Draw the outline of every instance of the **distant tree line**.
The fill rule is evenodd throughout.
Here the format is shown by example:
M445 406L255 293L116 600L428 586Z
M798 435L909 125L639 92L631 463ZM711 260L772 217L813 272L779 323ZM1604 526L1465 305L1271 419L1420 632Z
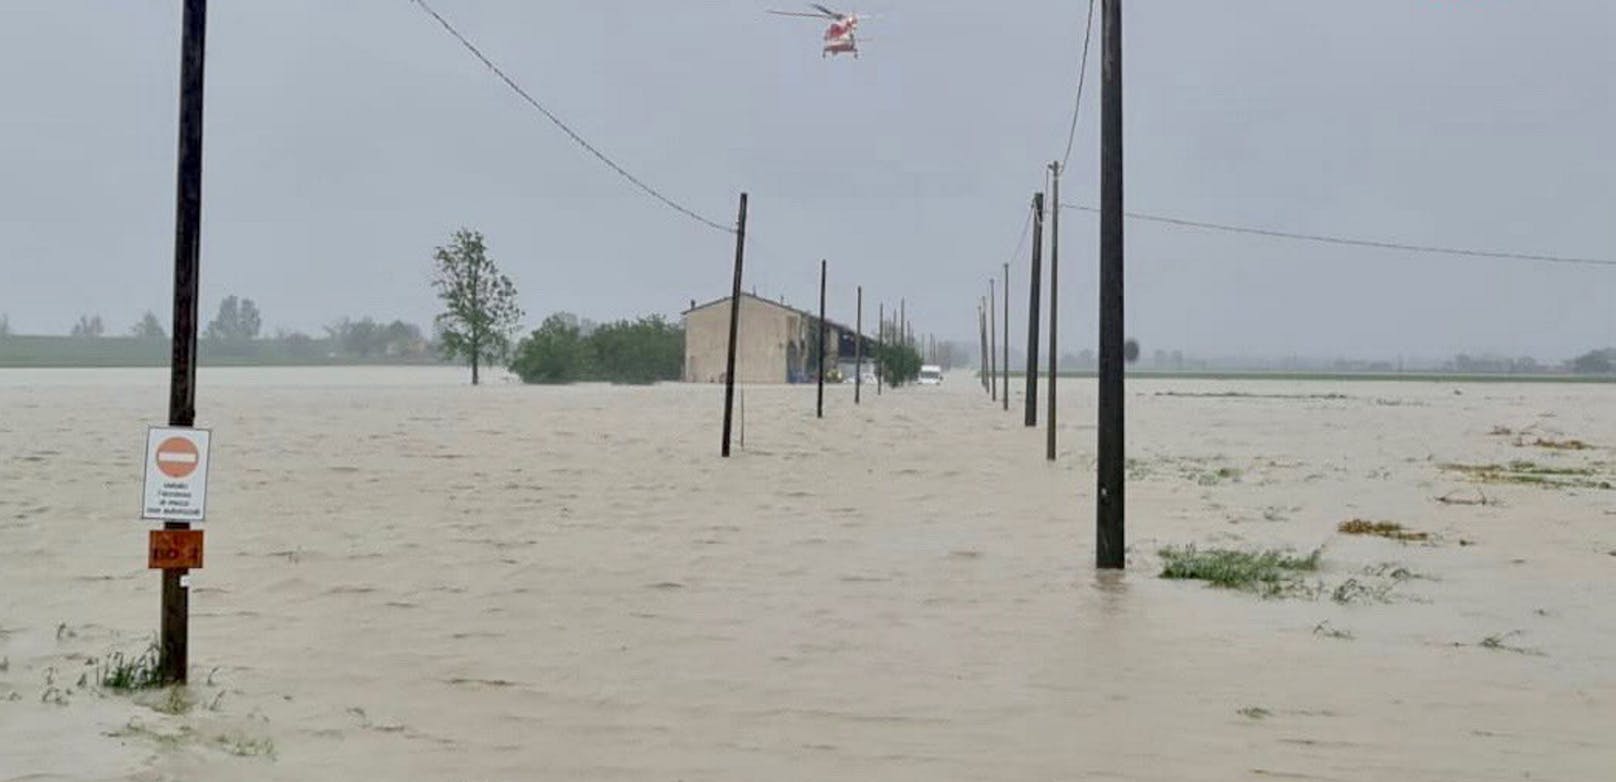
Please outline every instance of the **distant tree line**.
M254 359L324 362L343 359L430 361L436 357L436 347L418 325L400 320L382 322L370 317L357 319L345 318L323 327L324 335L316 338L303 332L279 329L271 336L262 336L263 320L260 310L252 299L231 295L222 300L214 317L201 329L200 346L203 356L223 356L250 361ZM128 338L143 342L166 341L169 337L161 320L148 310L128 331ZM100 315L82 315L72 328L68 336L81 339L104 338L107 332Z
M685 335L682 326L670 323L658 315L597 325L585 321L570 313L556 313L546 318L542 325L517 345L509 369L526 383L559 384L586 381L595 381L625 384L646 384L680 379L682 375Z
M1607 348L1588 352L1573 359L1570 366L1572 371L1579 374L1616 374L1616 348Z

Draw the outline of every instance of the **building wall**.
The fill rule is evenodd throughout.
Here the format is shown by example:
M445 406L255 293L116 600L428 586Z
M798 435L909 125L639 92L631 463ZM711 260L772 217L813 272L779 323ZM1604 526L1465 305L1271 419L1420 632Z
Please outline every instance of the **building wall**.
M790 347L803 327L802 318L799 314L754 298L742 296L736 360L736 380L741 383L776 384L788 382L788 358L794 358L797 350ZM721 383L726 368L730 304L727 300L687 313L685 320L686 337L684 378L686 382Z

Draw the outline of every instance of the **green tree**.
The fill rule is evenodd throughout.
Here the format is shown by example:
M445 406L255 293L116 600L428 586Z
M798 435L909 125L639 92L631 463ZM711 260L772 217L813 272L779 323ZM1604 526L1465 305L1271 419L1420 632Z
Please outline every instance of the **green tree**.
M1571 364L1573 371L1580 374L1609 374L1616 373L1616 349L1593 350L1574 359Z
M648 384L666 380L676 380L681 377L684 360L684 332L680 326L667 323L659 314L631 322L624 320L598 327L588 339L599 379L615 383Z
M357 321L345 318L334 324L324 327L335 351L343 355L367 358L374 354L379 354L383 351L384 328L369 316Z
M104 325L100 316L81 315L80 319L72 328L70 336L80 338L98 338L104 334Z
M917 380L922 363L922 359L918 351L912 346L899 343L886 343L879 346L876 351L883 380L890 386L898 387Z
M143 315L142 319L131 328L130 335L138 339L159 340L168 338L166 332L155 314L148 310Z
M399 320L395 320L382 329L383 353L390 356L404 356L415 355L421 352L419 348L424 344L424 339L420 328L414 324Z
M487 255L483 236L478 232L460 228L453 236L449 245L436 248L434 255L436 269L433 284L447 309L434 319L440 348L448 359L462 358L470 362L473 386L479 384L479 365L484 362L496 362L509 354L511 337L519 327L522 311L517 303L514 285Z
M583 339L578 318L567 313L555 313L546 318L542 325L518 345L510 369L526 383L559 384L574 382L586 378L589 373L589 346Z
M240 299L233 294L221 301L217 315L207 326L204 332L204 338L219 341L249 341L257 338L262 327L261 316L256 304L250 299Z

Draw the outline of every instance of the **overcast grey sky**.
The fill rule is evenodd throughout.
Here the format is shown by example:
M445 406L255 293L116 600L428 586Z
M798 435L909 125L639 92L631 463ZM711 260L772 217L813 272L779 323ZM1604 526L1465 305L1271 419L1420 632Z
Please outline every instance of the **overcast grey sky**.
M863 59L821 60L815 23L762 14L789 0L713 0L679 3L618 0L434 0L436 7L542 101L635 173L708 217L731 223L738 190L752 192L748 287L805 306L817 296L817 259L830 258L834 316L852 319L853 285L863 283L868 304L906 297L917 330L974 340L976 298L1013 248L1030 196L1064 143L1082 38L1085 1L868 0ZM1128 0L1125 23L1128 208L1195 219L1419 243L1616 258L1616 4L1605 0L1219 0ZM431 250L459 226L479 228L518 286L531 323L560 308L598 319L678 310L727 291L733 241L640 195L523 104L408 0L214 0L209 25L202 279L205 311L230 292L258 300L268 326L312 331L344 315L428 321L436 309L428 284ZM171 280L180 0L0 0L0 307L17 331L64 333L81 313L98 313L119 333L149 308L167 320ZM1571 267L1321 246L1129 223L1128 324L1145 348L1246 355L1433 355L1489 351L1557 358L1616 342L1616 268ZM1097 236L1092 215L1065 213L1061 340L1074 350L1093 345ZM1098 69L1093 66L1064 200L1096 202ZM1013 321L1025 324L1026 253L1012 270Z

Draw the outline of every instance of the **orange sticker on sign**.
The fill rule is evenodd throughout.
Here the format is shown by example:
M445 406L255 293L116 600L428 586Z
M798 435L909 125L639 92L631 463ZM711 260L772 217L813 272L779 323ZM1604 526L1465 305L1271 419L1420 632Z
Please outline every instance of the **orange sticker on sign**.
M149 530L148 567L152 569L199 569L203 567L203 530Z

